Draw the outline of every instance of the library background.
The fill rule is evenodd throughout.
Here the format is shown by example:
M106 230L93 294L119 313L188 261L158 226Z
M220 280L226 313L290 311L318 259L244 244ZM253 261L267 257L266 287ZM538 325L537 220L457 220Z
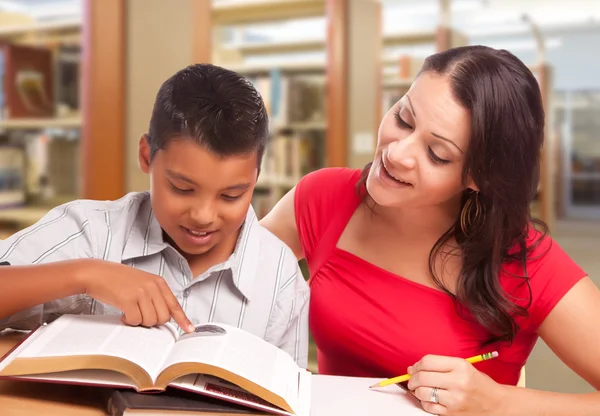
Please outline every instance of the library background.
M1 0L0 9L0 239L38 221L52 207L75 198L116 199L128 192L148 189L147 177L137 169L137 140L146 130L154 97L160 84L175 71L194 62L211 62L240 72L255 84L265 100L271 119L271 139L253 202L260 218L307 172L326 166L363 167L372 157L379 121L388 108L406 92L426 55L458 45L481 44L510 50L528 64L539 80L548 117L541 180L532 211L550 225L553 236L598 284L600 277L600 265L593 247L600 248L600 56L596 53L600 38L600 2L591 0L497 0ZM567 369L540 340L527 365L527 386L569 392L589 392L592 388ZM311 367L315 367L314 346L311 350Z

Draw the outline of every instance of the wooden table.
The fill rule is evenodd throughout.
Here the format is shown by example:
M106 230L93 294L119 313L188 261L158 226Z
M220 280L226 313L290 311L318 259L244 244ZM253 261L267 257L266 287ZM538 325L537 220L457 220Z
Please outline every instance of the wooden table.
M105 416L106 414L99 396L94 389L88 387L12 381L0 380L0 415L5 416L29 416L33 415L56 416ZM24 336L14 333L6 335L0 334L0 358L8 351Z

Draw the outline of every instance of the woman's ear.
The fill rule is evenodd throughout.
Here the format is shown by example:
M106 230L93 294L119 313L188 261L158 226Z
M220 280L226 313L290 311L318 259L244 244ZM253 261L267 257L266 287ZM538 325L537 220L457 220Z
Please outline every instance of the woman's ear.
M144 173L148 174L150 169L150 147L148 139L148 136L145 134L140 137L138 148L138 161L140 168Z
M467 188L472 190L476 192L479 192L479 188L478 187L475 183L471 176L469 175L467 182Z

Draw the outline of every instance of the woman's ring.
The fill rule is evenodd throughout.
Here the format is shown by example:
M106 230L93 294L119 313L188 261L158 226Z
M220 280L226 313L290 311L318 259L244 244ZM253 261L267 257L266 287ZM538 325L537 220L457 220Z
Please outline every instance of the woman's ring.
M438 394L439 389L436 387L434 387L431 392L429 401L433 403L439 403L439 399Z

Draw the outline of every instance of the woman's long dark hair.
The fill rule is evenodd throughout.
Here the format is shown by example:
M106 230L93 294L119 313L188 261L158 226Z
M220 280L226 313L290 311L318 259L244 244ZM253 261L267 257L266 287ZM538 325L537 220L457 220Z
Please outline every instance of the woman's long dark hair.
M459 308L465 308L490 334L486 343L498 341L512 342L519 328L515 318L520 315L525 316L532 297L527 274L526 261L535 244L527 246L526 239L530 228L534 223L541 233L536 244L549 233L547 227L543 222L531 218L530 206L536 192L540 174L540 159L544 136L545 117L539 85L531 71L511 53L482 46L468 46L447 50L428 57L420 73L434 73L449 77L454 98L471 113L471 133L463 175L463 182L470 176L479 189L478 194L467 189L463 197L463 227L459 216L456 222L434 245L429 258L429 270L435 283L455 300ZM446 244L453 239L457 240L463 264L457 282L456 293L452 294L443 284L435 271L436 258L447 249ZM517 305L501 287L499 277L502 266L509 262L519 262L523 267L523 274L515 277L521 278L529 291L529 298L526 305ZM364 170L358 185L362 190L370 167L370 163Z

